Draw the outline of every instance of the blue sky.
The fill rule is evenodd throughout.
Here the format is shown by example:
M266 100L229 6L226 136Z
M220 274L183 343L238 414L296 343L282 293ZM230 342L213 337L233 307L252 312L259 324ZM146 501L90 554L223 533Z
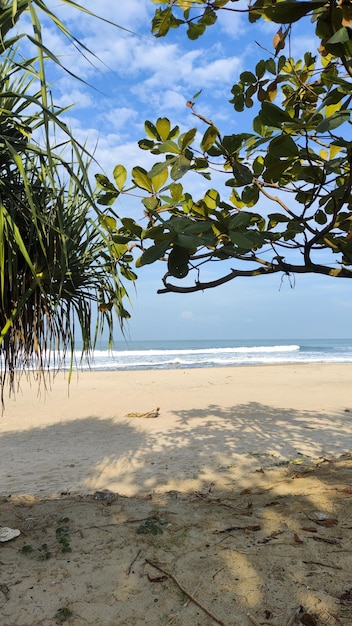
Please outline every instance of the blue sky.
M149 155L138 148L137 141L145 136L143 121L165 116L185 129L196 126L201 134L205 130L184 103L202 88L202 93L197 102L197 109L227 134L250 129L250 116L237 113L229 103L231 87L238 79L241 71L253 68L258 60L269 56L258 44L272 51L272 39L277 29L275 25L262 22L253 28L243 16L228 11L219 14L218 24L210 29L204 37L192 42L187 39L185 29L174 30L164 39L154 39L150 33L150 21L157 5L150 0L100 1L84 0L84 7L138 34L131 34L72 10L57 2L52 3L53 8L70 29L96 56L90 58L90 63L48 24L44 32L48 47L58 55L65 66L89 83L91 88L62 72L56 73L53 91L57 103L64 105L74 104L66 118L76 137L90 146L101 167L92 167L92 173L103 171L110 177L115 164L122 163L129 169L136 165L147 167L151 164ZM210 338L219 339L329 337L351 337L352 302L351 281L317 276L297 276L293 284L279 276L247 279L239 278L223 286L202 293L156 295L165 269L161 262L140 270L135 292L130 288L132 318L127 331L131 339L168 339ZM292 52L295 57L316 44L309 30L300 25L292 40ZM143 216L139 199L122 197L114 206L119 215ZM191 191L203 193L210 187L209 182L198 177L190 182ZM240 0L235 7L243 8L247 5ZM209 267L208 278L213 276Z

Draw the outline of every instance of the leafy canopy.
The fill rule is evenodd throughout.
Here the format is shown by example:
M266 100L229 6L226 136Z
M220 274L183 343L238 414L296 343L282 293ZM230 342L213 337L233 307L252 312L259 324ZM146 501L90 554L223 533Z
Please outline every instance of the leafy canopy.
M235 0L159 0L152 24L152 31L156 37L164 37L170 29L185 27L189 38L196 39L217 22L219 11L246 12L251 25L261 19L278 24L268 57L259 58L255 66L242 72L237 83L232 86L230 101L236 114L253 109L252 129L247 132L221 134L214 120L208 120L195 109L197 94L187 103L198 124L183 132L167 118L145 122L145 137L139 143L140 148L155 155L156 160L149 172L138 165L132 169L131 184L126 184L127 172L121 164L115 167L113 182L100 175L96 178L101 189L100 202L108 206L122 193L140 190L145 218L144 226L130 218L123 218L107 232L118 243L140 251L135 264L140 267L162 259L167 265L163 278L164 286L158 291L190 292L210 288L240 276L252 276L276 273L314 273L331 276L352 278L352 212L351 202L352 172L351 114L352 88L352 2L348 0L278 1L258 0L246 7ZM301 60L284 54L302 21L310 23L316 39L315 49L307 51ZM210 283L201 279L202 267L208 263L218 263L220 277ZM204 177L204 194L195 198L188 190L191 174ZM223 173L226 191L222 193L209 182L214 171ZM196 140L199 127L202 131L201 141ZM186 285L178 280L187 278Z

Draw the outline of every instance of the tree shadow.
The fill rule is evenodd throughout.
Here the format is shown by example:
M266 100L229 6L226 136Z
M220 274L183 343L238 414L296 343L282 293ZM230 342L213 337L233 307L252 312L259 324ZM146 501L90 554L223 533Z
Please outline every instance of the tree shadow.
M3 478L1 492L6 493L30 493L48 495L68 491L85 493L104 488L126 495L144 494L148 491L161 489L200 490L215 481L224 486L227 478L235 477L238 484L248 485L248 474L263 466L274 465L300 457L307 461L323 457L335 456L350 451L352 427L348 414L343 412L331 414L275 408L254 402L226 407L210 404L207 408L173 411L174 421L165 428L161 417L143 424L141 420L112 417L103 419L90 416L24 431L3 433L1 437L1 463Z
M351 465L335 470L335 463L322 463L321 468L315 469L317 457L346 453L351 445L349 415L342 412L331 414L281 409L252 402L228 407L211 404L208 408L173 411L174 421L165 428L162 418L143 424L134 419L86 417L26 431L4 433L1 438L2 491L4 495L24 493L46 496L69 492L90 493L103 488L151 496L135 499L117 498L109 507L93 499L59 498L43 518L43 508L29 503L30 515L11 497L13 516L4 517L6 502L2 508L2 523L37 520L37 544L47 523L49 530L53 519L69 518L75 532L70 539L73 551L69 559L55 560L48 575L48 564L31 561L24 565L21 593L37 597L36 610L43 611L39 584L33 592L33 577L60 580L57 602L66 602L83 619L76 624L90 623L91 613L103 606L112 623L166 623L166 616L181 626L201 623L206 626L214 622L193 603L187 604L167 576L155 592L158 572L148 562L162 563L192 593L199 578L200 587L194 594L227 624L249 626L248 613L264 624L264 609L273 616L270 622L278 626L287 626L293 608L302 605L310 614L319 616L319 623L331 626L348 622L339 621L337 600L345 590L352 563L348 548L351 502L341 488L341 480L351 483ZM296 480L295 469L279 466L280 462L295 459L299 455L312 464L307 475L301 470L300 480ZM162 535L137 534L138 526L147 519L163 520ZM320 514L337 517L339 525L318 526L313 519L318 505ZM19 583L17 564L6 578L11 589ZM119 603L124 605L126 621L115 621ZM9 626L16 610L14 601L9 605ZM165 613L162 617L155 601L156 592ZM189 494L169 493L170 485ZM92 571L98 567L101 574L93 580ZM148 584L154 588L145 594ZM92 601L92 588L97 606ZM45 542L51 534L46 530Z

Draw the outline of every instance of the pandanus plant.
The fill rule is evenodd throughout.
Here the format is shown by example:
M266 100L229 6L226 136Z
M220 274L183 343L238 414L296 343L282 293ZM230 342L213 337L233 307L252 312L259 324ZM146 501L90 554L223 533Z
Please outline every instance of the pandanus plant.
M91 159L84 147L78 143L62 120L62 111L51 102L45 72L47 59L57 60L42 44L38 8L54 21L64 34L69 35L66 29L41 0L1 1L0 26L1 63L0 68L0 358L2 399L6 379L12 391L14 387L15 373L32 369L41 381L46 371L59 369L68 354L71 367L78 339L82 341L82 354L90 355L100 330L107 327L112 340L115 309L121 326L128 314L122 303L126 292L120 280L119 265L122 259L111 254L111 245L101 226L104 217L95 202L95 195L90 185L88 172ZM19 46L22 33L10 36L19 17L26 10L32 21L34 35L29 37L35 46L36 55L32 58L22 58ZM65 3L78 9L82 7L71 2Z

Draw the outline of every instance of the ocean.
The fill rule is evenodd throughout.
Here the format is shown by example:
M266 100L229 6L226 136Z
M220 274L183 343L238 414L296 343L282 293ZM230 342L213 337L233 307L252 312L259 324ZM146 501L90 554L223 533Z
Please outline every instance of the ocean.
M76 367L82 369L90 369L95 371L166 369L178 369L243 366L303 363L352 363L352 339L327 339L259 340L187 340L121 341L115 342L112 350L108 350L107 345L101 342L88 363L85 359L81 362L79 351L76 355Z

